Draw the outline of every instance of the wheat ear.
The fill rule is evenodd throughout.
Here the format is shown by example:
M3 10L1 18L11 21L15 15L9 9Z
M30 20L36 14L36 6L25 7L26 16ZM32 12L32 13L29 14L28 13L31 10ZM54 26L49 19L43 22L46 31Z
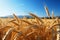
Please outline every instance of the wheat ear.
M44 6L47 16L50 17L50 14L47 7L45 6Z
M13 28L10 28L6 33L2 39L3 40L5 40L8 35L9 37L9 35L12 31Z
M26 23L30 25L34 25L33 24L25 20L21 20L21 21Z
M31 13L30 14L31 16L37 19L42 23L45 23L41 20L42 19L37 16Z
M14 17L19 24L19 19L14 13L13 15Z

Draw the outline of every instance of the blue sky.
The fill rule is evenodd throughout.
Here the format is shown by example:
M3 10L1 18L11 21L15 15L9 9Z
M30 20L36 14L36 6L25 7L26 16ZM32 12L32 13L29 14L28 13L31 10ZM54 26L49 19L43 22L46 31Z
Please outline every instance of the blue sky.
M60 16L60 0L0 0L0 18L1 16L5 16L12 15L14 13L17 15L28 15L29 13L30 12L31 12L41 17L42 17L45 16L43 17L47 16L45 11L44 6L45 4L47 6L50 13L51 15L52 13L52 9L54 12L55 17L56 16Z

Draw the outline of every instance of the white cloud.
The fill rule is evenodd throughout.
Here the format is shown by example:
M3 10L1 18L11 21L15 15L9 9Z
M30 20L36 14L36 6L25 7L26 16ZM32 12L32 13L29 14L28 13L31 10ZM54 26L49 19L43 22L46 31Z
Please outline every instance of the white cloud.
M23 8L24 7L24 4L23 3L17 4L16 2L12 1L12 0L10 1L10 0L0 0L0 18L1 16L8 16L8 15L13 15L14 12L17 12L15 13L16 15L27 15L27 12L24 12L24 8ZM12 2L11 2L12 1Z

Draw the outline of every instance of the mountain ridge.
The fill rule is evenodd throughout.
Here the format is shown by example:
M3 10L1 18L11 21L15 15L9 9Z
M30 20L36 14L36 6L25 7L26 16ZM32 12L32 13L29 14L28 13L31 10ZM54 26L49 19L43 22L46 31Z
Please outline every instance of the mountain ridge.
M16 17L22 18L26 17L27 18L34 18L32 16L28 15L19 15ZM8 15L10 16L0 17L1 18L9 18L7 17L13 18L13 15ZM50 17L39 17L43 19L46 18L48 19ZM58 17L60 20L60 16L55 16L54 18ZM51 16L50 18L52 18Z

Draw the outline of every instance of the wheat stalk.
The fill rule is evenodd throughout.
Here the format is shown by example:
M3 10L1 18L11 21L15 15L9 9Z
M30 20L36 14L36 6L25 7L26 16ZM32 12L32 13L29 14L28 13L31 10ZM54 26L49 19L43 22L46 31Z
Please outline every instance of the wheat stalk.
M18 17L14 14L13 15L14 17L18 23L20 22Z
M54 17L54 12L52 10L52 20Z
M18 40L16 39L23 33L21 32L17 33L16 33L14 37L14 40Z
M42 23L45 23L41 20L42 19L37 16L31 13L30 14L31 16L37 19Z
M30 25L34 25L33 24L25 20L21 20L21 21L26 23Z
M50 17L50 15L47 7L45 6L44 6L47 16Z
M33 34L34 33L36 33L34 31L29 33L25 36L27 37Z
M15 21L15 19L14 19L12 20L8 21L11 22Z
M21 26L17 23L12 21L13 22L9 21L12 23L16 25L17 26Z
M13 28L10 28L6 33L2 39L3 40L5 40L7 36L10 36L8 35L12 32Z

